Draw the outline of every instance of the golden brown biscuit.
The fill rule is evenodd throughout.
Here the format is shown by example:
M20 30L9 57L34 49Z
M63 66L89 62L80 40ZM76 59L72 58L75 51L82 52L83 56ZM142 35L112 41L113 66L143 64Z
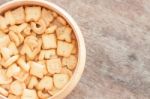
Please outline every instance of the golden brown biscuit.
M33 87L35 87L38 83L38 79L34 76L32 76L29 82L28 87L29 89L33 89Z
M13 77L11 76L16 75L20 73L21 69L21 68L16 65L18 64L13 64L9 67L8 68L6 73L7 77Z
M66 74L54 74L53 81L54 79L54 86L59 89L62 89L68 81L69 80L69 76Z
M26 21L26 22L37 21L40 19L41 15L41 7L31 6L33 7L25 7Z
M57 47L56 38L55 34L47 34L45 35L46 34L42 35L42 40L43 44L42 48L45 49L56 48Z
M73 48L73 45L70 43L69 43L62 41L58 41L57 51L57 55L61 56L68 57L70 56Z
M0 34L0 48L8 46L9 42L10 44L10 39L8 35L2 34Z
M55 58L53 59L47 60L47 63L46 61L48 72L51 74L60 73L62 67L60 58Z
M5 47L4 47L0 49L1 50L1 54L4 60L7 60L11 57L12 53L10 49Z
M6 68L12 64L16 62L19 57L19 55L15 55L11 57L7 60L3 60L3 64L2 65Z
M31 74L39 78L42 78L44 74L44 67L46 67L41 64L34 62L30 62L31 69L30 70L30 74Z
M50 34L55 32L57 28L57 25L52 25L48 27L45 31L46 34Z
M22 82L16 80L12 82L10 86L10 92L15 95L22 95L23 91L25 88L25 84Z
M38 20L40 21L35 22L31 22L31 28L33 31L34 32L37 34L43 34L44 33L46 29L46 25L43 19Z
M51 90L53 86L53 81L52 77L46 76L44 76L40 81L38 84L38 90Z
M17 80L21 82L24 82L29 76L29 74L23 70L22 70L19 72L20 73L12 76Z
M25 15L24 8L22 7L21 7L14 9L13 11L12 9L12 14L15 19L15 23L18 24L24 23L25 21Z
M31 89L26 89L28 88L24 89L23 94L21 97L21 99L38 99L38 97L36 91L37 90Z
M5 20L8 22L5 22L9 25L14 25L15 24L15 20L14 16L13 16L11 11L7 11L6 13L5 11L4 17L5 15Z
M68 69L73 70L75 67L77 63L77 57L73 55L68 56L70 57L64 57L62 60L62 64L63 66L67 66Z
M64 26L62 27L57 28L56 32L58 40L59 39L60 40L64 40L68 42L71 42L71 35L72 29L69 27Z
M53 19L54 19L52 14L51 11L44 8L42 8L42 16L41 16L44 21L47 27L49 24L49 23L53 21Z
M12 78L8 77L7 78L6 71L5 69L0 69L0 84L10 84L12 82Z

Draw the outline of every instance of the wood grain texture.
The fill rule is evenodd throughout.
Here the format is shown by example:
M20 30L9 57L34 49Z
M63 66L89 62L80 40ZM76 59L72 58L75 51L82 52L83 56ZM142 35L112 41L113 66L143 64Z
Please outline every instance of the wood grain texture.
M87 56L86 67L83 75L79 83L70 95L65 98L68 99L150 99L150 22L150 0L47 0L54 3L55 3L66 10L76 21L80 27L83 33L85 39L87 52ZM5 2L10 0L0 0L1 3Z

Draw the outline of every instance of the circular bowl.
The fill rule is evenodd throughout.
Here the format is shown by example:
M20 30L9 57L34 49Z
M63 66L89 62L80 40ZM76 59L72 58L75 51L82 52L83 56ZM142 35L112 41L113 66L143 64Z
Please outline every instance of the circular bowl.
M50 9L56 12L61 16L64 17L64 18L72 28L75 34L77 40L78 46L78 62L75 70L70 80L65 86L65 87L58 92L58 93L48 99L63 99L65 97L74 89L78 82L79 81L84 69L86 57L86 51L84 41L84 39L80 30L78 26L71 16L64 11L63 9L52 3L44 0L14 0L12 1L11 1L1 5L0 8L0 13L2 13L8 10L15 8L19 6L28 5L36 5L47 8L48 9ZM8 99L2 96L0 98L3 99Z

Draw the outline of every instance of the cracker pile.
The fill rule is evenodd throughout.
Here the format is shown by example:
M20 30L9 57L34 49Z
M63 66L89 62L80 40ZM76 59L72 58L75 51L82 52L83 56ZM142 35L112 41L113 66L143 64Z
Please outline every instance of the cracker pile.
M7 11L0 15L0 94L4 95L10 99L46 99L54 95L60 91L67 83L71 77L77 63L77 43L72 29L66 21L65 19L64 19L55 12L42 7L36 6L23 6Z

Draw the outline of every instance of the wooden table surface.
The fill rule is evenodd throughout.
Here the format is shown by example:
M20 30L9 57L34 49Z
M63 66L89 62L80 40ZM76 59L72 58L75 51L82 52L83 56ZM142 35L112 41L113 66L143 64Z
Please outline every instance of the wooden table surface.
M67 11L76 21L80 27L83 33L85 39L87 52L87 58L85 70L83 75L80 81L76 87L70 95L65 98L68 99L150 99L150 0L48 0L58 5ZM1 3L5 2L10 0L0 0Z

